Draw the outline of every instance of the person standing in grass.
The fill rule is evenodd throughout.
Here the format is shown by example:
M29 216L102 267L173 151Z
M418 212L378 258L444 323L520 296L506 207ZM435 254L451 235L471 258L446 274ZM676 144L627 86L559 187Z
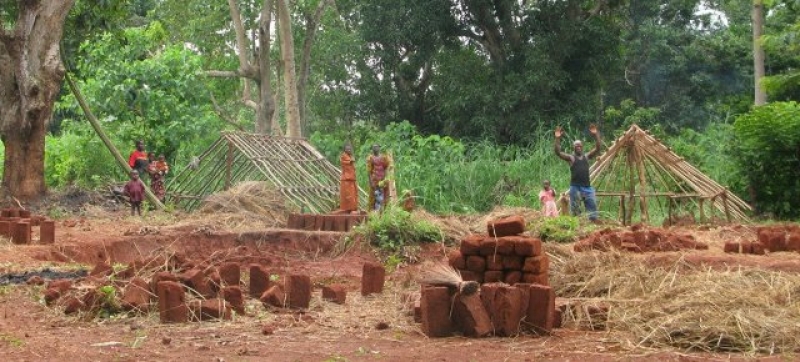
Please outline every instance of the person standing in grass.
M131 180L127 182L123 189L123 193L128 196L131 206L131 216L137 215L141 216L141 204L144 198L145 188L144 190L144 185L140 179L138 171L132 170L130 176Z
M557 217L559 213L556 203L556 192L551 186L549 180L543 180L543 188L539 194L539 199L542 204L542 212L545 217Z
M568 154L561 151L560 142L563 133L562 129L559 125L555 131L555 135L554 150L557 156L570 164L571 177L569 193L570 201L570 214L577 217L580 213L580 200L584 200L584 205L591 221L596 221L598 217L595 192L590 183L590 169L589 160L597 156L600 150L602 142L597 127L593 124L589 126L589 131L595 140L595 147L587 154L583 154L583 145L581 141L577 140L573 142L573 154Z
M381 152L380 145L374 144L372 147L372 153L367 160L367 168L370 188L369 201L369 209L378 211L382 210L389 201L389 181L386 177L393 166L391 158Z
M156 161L154 153L150 152L150 163L148 169L151 179L151 189L159 201L163 202L166 194L164 182L165 177L169 170L169 167L162 153Z
M358 211L358 191L356 179L355 161L352 155L352 147L349 143L344 146L343 151L340 156L341 167L342 171L340 179L340 207L338 211L342 213L350 213Z

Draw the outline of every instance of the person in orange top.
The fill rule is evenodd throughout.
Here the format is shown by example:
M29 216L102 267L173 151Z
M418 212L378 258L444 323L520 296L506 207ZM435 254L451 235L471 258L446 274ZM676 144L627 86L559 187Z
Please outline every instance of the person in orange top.
M367 160L367 169L369 177L370 190L369 199L369 208L372 210L382 210L389 201L389 185L386 179L389 171L392 167L392 160L388 155L380 153L381 149L377 143L372 146L372 153Z
M141 139L135 142L136 148L129 156L129 165L132 169L138 171L139 175L143 175L148 168L148 156L145 150L145 144Z
M358 191L356 179L355 161L352 155L352 147L350 144L346 144L340 156L341 167L342 171L340 181L340 206L339 211L344 212L358 212Z

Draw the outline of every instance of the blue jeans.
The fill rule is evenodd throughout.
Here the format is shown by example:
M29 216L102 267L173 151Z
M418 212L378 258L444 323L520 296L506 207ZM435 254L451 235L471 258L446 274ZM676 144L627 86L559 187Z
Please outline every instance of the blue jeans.
M578 186L571 185L569 190L570 202L570 215L577 216L581 214L580 201L582 199L584 203L586 211L589 215L589 220L595 220L598 218L597 207L594 188L590 187Z

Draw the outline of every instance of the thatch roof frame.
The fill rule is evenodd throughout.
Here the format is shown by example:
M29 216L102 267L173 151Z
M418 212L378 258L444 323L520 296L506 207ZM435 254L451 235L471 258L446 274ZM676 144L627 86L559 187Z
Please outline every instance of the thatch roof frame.
M671 204L678 199L696 202L703 218L704 205L710 205L723 214L729 221L733 219L743 221L748 219L747 212L752 210L751 206L703 173L644 130L633 124L629 130L617 139L597 160L590 168L590 177L592 184L596 187L598 196L619 196L624 221L630 223L637 198L642 220L647 222L648 216L646 199L650 197L666 197ZM625 202L627 197L627 213Z
M325 213L337 209L339 202L339 183L341 170L330 162L309 143L305 139L236 132L223 132L218 140L198 157L199 163L193 167L187 167L167 183L167 195L170 201L187 210L195 210L208 195L231 188L237 183L245 181L264 181L276 188L295 206L301 211L313 213ZM360 189L361 200L365 200L365 193Z

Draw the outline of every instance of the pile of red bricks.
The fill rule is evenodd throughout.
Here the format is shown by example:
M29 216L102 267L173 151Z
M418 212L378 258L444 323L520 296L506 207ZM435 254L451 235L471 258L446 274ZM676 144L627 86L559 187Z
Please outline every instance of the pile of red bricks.
M776 225L759 227L757 230L758 243L762 244L764 248L772 252L791 251L796 252L800 252L800 225L792 224L788 224L786 225ZM751 243L756 245L756 242Z
M287 220L287 228L297 230L320 231L349 232L355 226L365 221L368 215L364 214L290 214Z
M618 250L633 252L663 252L695 249L700 250L707 250L709 245L696 241L693 235L672 232L657 228L646 228L641 225L634 225L628 230L619 230L605 229L594 232L576 243L573 248L577 252L593 250L601 251Z
M487 224L488 235L469 235L461 241L460 249L449 253L449 264L460 271L462 278L467 281L475 281L483 283L503 282L510 285L521 283L548 285L549 259L542 249L541 239L519 235L525 231L525 220L519 216L513 216L491 222Z
M513 286L502 283L488 283L482 285L479 293L468 295L457 293L452 288L436 286L422 286L419 315L423 333L430 337L448 337L457 332L469 337L504 336L515 336L523 332L533 332L539 334L549 334L555 326L556 309L554 291L548 286L535 284L519 283Z
M764 244L760 242L753 242L744 241L740 242L726 242L724 245L724 253L731 253L761 255L765 255L766 251Z
M31 215L31 212L27 210L14 208L8 208L0 210L0 237L6 237L11 239L12 243L20 245L31 244L32 240L32 227L39 227L39 242L42 244L52 244L55 240L55 222L38 215Z

